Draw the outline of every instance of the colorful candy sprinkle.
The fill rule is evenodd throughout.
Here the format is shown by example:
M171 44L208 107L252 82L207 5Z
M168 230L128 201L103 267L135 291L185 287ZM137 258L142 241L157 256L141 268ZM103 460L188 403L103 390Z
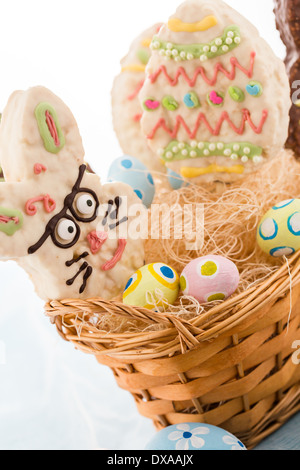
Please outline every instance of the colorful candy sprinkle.
M230 96L232 99L233 100L237 102L243 102L245 99L245 95L244 93L240 88L235 86L231 86L228 91Z
M184 103L188 108L193 109L199 108L201 105L200 101L197 95L194 91L191 91L185 95L184 98Z
M160 104L160 102L154 99L149 98L144 101L143 106L146 111L154 111L159 108Z
M249 94L254 97L259 97L261 96L263 92L263 88L261 84L260 83L255 81L251 81L246 87L246 89Z
M211 91L207 96L207 100L209 104L209 105L219 107L223 106L224 102L224 96L222 93L218 93L215 91Z
M179 105L178 103L172 96L168 95L164 97L162 101L162 105L168 110L170 111L174 111L178 109Z

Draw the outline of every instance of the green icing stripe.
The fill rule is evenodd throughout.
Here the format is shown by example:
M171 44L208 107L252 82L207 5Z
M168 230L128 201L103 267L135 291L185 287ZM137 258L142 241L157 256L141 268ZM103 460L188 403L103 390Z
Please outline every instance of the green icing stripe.
M225 28L223 36L216 38L209 43L204 44L184 45L174 44L162 41L155 35L151 44L151 49L159 51L161 55L164 55L176 61L199 59L204 62L208 59L212 59L227 53L238 47L241 42L240 28L235 25Z
M23 225L23 214L18 210L13 209L9 209L2 207L0 207L0 231L5 233L6 235L11 236L15 234L15 232L21 229ZM7 218L11 219L10 222L2 219Z
M227 157L236 160L241 159L245 162L249 160L260 161L263 150L264 149L247 142L242 142L224 143L220 142L216 143L208 142L198 142L194 141L189 144L174 140L160 153L163 160L168 162L173 161L177 161L202 157L219 156Z
M61 129L57 114L54 108L48 103L40 103L35 110L35 114L37 121L39 129L40 134L44 142L45 149L49 152L55 154L59 153L60 150L64 147L65 143L65 139ZM54 121L58 136L60 144L58 147L55 143L48 126L46 120L46 112L48 111L52 117Z

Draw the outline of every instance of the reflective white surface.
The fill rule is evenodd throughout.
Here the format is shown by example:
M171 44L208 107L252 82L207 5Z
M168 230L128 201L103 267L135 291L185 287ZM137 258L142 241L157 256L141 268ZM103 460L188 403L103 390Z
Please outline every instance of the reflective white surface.
M155 432L151 422L139 416L130 394L118 388L110 370L97 364L94 358L75 351L72 345L64 343L43 313L43 302L38 299L26 274L14 262L0 263L0 449L142 449ZM0 90L0 110L4 107L11 92L39 84L47 86L63 98L75 114L83 137L88 160L104 179L111 161L122 154L112 129L110 105L110 90L114 76L119 72L119 61L127 52L130 42L144 29L158 21L165 21L180 1L168 0L152 0L148 2L137 0L112 0L107 2L96 0L52 0L51 4L36 0L1 0L0 28L2 39L0 43L1 63ZM280 56L284 57L284 49L275 28L272 0L251 0L251 2L232 0L228 4L236 7L258 26L262 34Z

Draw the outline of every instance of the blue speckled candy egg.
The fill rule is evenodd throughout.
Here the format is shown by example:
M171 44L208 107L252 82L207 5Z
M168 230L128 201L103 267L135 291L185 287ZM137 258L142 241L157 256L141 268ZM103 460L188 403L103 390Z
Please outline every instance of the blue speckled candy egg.
M261 249L266 253L274 257L290 256L300 249L300 199L291 199L282 202L276 205L264 215L258 227L257 236L257 241Z
M124 291L123 298L124 304L154 310L156 306L161 307L162 305L159 299L163 299L171 305L175 303L178 297L180 288L179 277L176 271L168 265L161 263L154 263L145 266L138 270L129 280Z
M183 450L187 451L208 450L247 450L243 443L233 435L222 429L208 424L192 423L185 423L167 427L158 433L156 435L149 443L146 447L146 450L175 450L179 451Z
M132 188L147 208L149 208L153 201L155 193L155 186L153 178L146 166L140 161L136 157L124 156L119 158L114 161L111 166L108 173L108 181L113 182L117 181L125 183L132 187Z
M168 180L170 185L174 190L178 190L184 187L188 186L188 182L187 184L184 179L178 174L172 170L170 169L167 170Z

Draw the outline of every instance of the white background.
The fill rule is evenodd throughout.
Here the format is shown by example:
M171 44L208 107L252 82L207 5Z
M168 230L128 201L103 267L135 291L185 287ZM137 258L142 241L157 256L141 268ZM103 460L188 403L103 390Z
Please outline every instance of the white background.
M117 387L110 371L98 365L94 358L75 351L72 346L63 342L43 314L43 303L35 296L33 288L25 273L13 263L0 263L0 449L142 449L154 433L153 424L138 415L131 396ZM4 108L10 94L16 89L24 89L37 85L44 85L60 96L71 108L77 120L83 137L87 159L100 176L105 179L110 161L122 154L112 128L110 92L114 76L120 72L119 61L127 53L130 42L141 32L156 22L166 21L180 3L180 0L53 0L49 2L42 0L0 0L0 57L1 61L0 90L0 110ZM227 0L230 4L251 20L280 57L284 57L285 51L275 27L272 0Z

